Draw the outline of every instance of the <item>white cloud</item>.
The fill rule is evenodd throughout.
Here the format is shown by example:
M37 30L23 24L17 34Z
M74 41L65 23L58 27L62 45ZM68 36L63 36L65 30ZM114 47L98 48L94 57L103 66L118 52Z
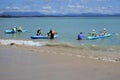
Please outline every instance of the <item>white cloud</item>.
M113 12L114 8L112 6L106 7L102 6L104 7L87 7L83 9L83 12L88 12L95 13L108 14L116 13L117 12ZM115 11L116 11L117 10L115 10Z
M91 2L100 2L109 1L111 0L80 0L80 3L84 3L83 4Z
M74 5L70 5L70 4L66 7L71 8L75 8L77 6Z
M70 9L81 9L85 8L85 6L79 5L68 5L67 7Z
M80 3L87 3L91 1L94 1L92 0L80 0Z
M91 12L91 13L102 13L102 14L109 14L110 13L110 14L115 12L113 12L114 10L117 11L117 10L115 10L115 7L112 6L102 6L102 7L100 6L93 7L93 6L85 6L85 5L68 5L67 8L64 9L64 11L66 11L67 13L76 13L76 14L79 14L79 13L88 13L88 12ZM117 8L116 8L117 9ZM120 10L120 9L119 10Z
M10 7L8 6L4 9L10 9Z
M51 10L53 8L50 6L43 6L42 9L45 10Z
M8 6L6 7L2 9L1 9L0 13L2 10L2 12L6 12L7 10L7 12L12 11L16 12L17 11L23 11L21 12L28 11L32 11L29 6L25 6L21 7L14 6L12 7Z
M50 6L49 5L45 5L47 6L43 6L40 10L39 8L39 12L42 12L46 14L50 14L57 13L57 11Z
M24 6L23 9L29 9L29 6Z
M99 2L104 1L111 1L109 0L95 0L97 1L101 1Z
M3 9L5 10L20 10L20 8L16 6L10 7L8 6Z
M39 10L39 12L41 12L45 14L54 14L58 12L55 10Z
M36 0L25 0L24 4L23 2L21 7L20 4L18 7L16 4L12 3L12 5L6 5L6 7L4 6L3 8L1 5L0 10L0 12L5 11L37 11L45 13L73 13L71 12L76 13L85 13L89 12L98 13L113 13L117 12L120 13L120 10L119 5L112 4L106 1L111 1L109 0L41 0L36 2ZM104 1L106 2L104 5ZM101 2L101 4L97 4L99 3ZM92 2L93 4L93 5L91 4ZM103 1L103 5L102 3ZM106 4L108 5L105 5Z
M74 5L68 5L66 9L65 7L65 12L66 10L68 14L69 12L72 13L76 13L77 14L90 10L90 9L85 6L78 4Z
M28 10L30 10L30 7L28 6L23 6L22 10L30 11Z
M13 10L20 10L20 8L16 6L12 7Z

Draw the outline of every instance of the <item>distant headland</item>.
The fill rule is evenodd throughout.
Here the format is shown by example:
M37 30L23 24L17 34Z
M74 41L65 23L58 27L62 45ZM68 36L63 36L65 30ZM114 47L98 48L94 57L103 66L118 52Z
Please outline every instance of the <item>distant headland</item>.
M112 16L116 16L116 17L120 16L120 14L108 14L94 13L79 13L81 14L77 13L79 14L75 13L71 13L63 14L59 13L53 14L46 14L38 12L2 12L4 13L0 13L0 17L6 18L9 17L103 17Z

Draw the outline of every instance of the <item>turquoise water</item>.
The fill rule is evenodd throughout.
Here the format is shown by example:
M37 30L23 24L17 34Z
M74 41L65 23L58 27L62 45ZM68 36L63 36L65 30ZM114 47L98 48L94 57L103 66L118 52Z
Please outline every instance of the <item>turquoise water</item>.
M0 39L4 39L6 40L10 39L19 40L30 40L40 42L49 42L64 43L68 43L76 45L86 44L99 45L120 45L120 17L28 17L25 17L21 18L0 18ZM99 32L104 29L102 28L107 28L107 31L114 34L110 37L105 39L89 40L85 40L87 39L80 41L76 40L79 32L83 32L86 38L87 37L89 32L93 30L91 29L95 29L99 34ZM59 35L60 36L53 41L52 39L52 41L48 39L49 40L34 40L30 39L30 36L36 34L36 30L40 27L41 29L43 34L45 35L51 28L55 30ZM27 29L29 31L24 33L11 34L7 34L4 32L5 30L13 28L13 26L22 26L23 29Z

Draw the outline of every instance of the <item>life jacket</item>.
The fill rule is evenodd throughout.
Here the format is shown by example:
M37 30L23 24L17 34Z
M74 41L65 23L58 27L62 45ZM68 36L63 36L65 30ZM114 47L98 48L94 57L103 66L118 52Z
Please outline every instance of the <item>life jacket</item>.
M105 35L107 32L108 31L102 31L102 35Z
M16 32L16 28L13 28L13 32Z

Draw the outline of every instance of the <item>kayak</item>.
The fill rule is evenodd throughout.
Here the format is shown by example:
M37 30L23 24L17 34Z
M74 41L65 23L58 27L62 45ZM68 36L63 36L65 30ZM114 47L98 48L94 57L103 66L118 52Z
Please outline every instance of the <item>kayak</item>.
M8 30L5 30L5 33L14 33L12 29ZM26 32L28 30L22 30L22 32ZM19 32L18 30L17 32Z
M30 37L32 38L30 39L50 39L50 37L41 35L39 36L35 35ZM59 35L54 35L54 38L57 38L58 36Z
M88 40L100 39L110 37L113 35L110 33L105 35L92 36L87 37Z

